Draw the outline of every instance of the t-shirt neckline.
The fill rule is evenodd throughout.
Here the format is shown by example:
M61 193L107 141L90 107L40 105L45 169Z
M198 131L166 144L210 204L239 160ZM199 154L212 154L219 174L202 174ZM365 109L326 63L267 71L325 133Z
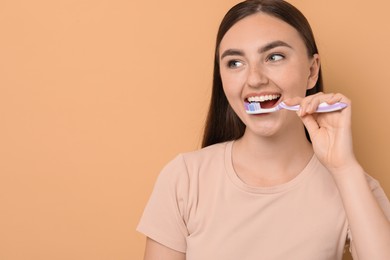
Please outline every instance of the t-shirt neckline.
M232 183L240 189L246 192L260 194L270 194L281 193L291 189L301 182L311 174L316 166L319 162L314 154L306 166L296 177L289 181L285 183L278 185L267 187L257 187L249 185L241 180L238 176L234 169L232 161L232 149L234 141L226 142L225 153L225 164L226 172L228 176Z

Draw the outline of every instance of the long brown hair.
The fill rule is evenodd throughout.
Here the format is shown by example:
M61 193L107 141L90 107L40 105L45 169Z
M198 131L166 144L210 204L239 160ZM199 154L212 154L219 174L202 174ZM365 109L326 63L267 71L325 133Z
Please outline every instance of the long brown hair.
M223 37L226 33L233 25L247 16L261 12L275 17L287 23L296 29L302 38L306 46L309 58L318 53L318 51L312 30L305 16L294 6L282 0L247 0L236 5L229 10L224 17L220 25L216 39L214 67L212 91L211 100L203 136L202 148L216 143L238 139L243 136L246 127L230 106L223 90L219 66L219 47ZM318 80L315 86L307 91L305 95L311 95L323 90L322 72L320 68Z

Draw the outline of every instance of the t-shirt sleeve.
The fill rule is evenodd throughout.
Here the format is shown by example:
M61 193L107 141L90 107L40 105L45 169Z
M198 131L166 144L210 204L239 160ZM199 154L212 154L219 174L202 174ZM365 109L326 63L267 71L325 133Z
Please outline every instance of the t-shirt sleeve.
M366 174L366 178L372 192L383 211L388 220L390 221L390 204L389 200L384 191L377 180L372 177ZM355 249L353 247L353 242L352 244L353 238L349 229L348 232L348 237L350 241L350 251L354 257L352 258L354 259L358 259L356 255Z
M180 252L186 253L186 237L189 235L186 227L186 207L188 199L188 172L182 156L179 155L164 167L157 179L153 191L144 211L140 221L137 227L137 231L158 242L163 245Z

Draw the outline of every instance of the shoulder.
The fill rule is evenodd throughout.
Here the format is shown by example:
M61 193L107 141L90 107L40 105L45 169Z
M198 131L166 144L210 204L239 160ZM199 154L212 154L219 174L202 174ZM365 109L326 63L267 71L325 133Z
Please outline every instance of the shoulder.
M209 171L214 168L224 167L225 156L226 150L231 144L231 142L225 142L216 144L194 151L179 154L175 158L165 165L160 174L159 179L179 179L183 180L189 178L194 175L198 175L200 172Z
M213 162L221 160L224 160L225 156L226 148L231 145L231 142L223 142L225 143L220 143L209 146L192 152L184 153L180 155L186 164L189 165L193 166L198 165L204 165Z

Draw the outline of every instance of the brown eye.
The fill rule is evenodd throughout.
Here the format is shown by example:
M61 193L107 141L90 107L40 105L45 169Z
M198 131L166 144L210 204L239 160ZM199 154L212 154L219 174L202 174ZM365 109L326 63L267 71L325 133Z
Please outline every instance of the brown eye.
M227 66L230 68L238 68L242 66L243 64L243 63L237 60L230 60L232 61L228 61Z
M284 56L281 54L273 54L269 56L268 59L270 61L274 62L284 59Z

